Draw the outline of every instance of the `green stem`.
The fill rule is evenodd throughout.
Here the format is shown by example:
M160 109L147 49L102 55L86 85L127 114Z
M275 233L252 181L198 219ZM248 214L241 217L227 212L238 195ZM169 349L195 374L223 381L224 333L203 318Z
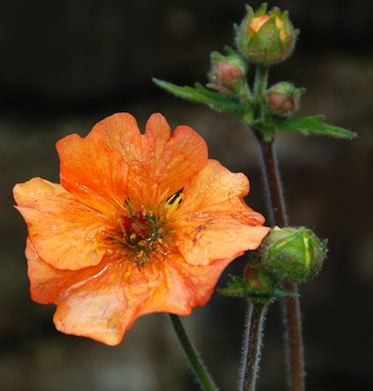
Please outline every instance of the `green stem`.
M260 121L264 121L266 116L266 111L267 111L265 94L267 87L268 82L269 66L257 65L254 84L254 96L256 103L256 109L258 112Z
M260 359L261 357L261 349L265 316L267 311L267 305L258 303L254 303L249 301L249 305L247 317L245 344L246 344L243 354L244 354L242 365L243 365L241 374L240 391L255 391Z
M267 66L261 65L257 65L254 84L254 94L257 98L259 94L263 94L264 93L267 86L268 81L269 67Z
M170 319L173 327L190 366L200 385L202 391L217 391L218 389L211 377L203 362L190 340L180 319L177 315L170 314Z

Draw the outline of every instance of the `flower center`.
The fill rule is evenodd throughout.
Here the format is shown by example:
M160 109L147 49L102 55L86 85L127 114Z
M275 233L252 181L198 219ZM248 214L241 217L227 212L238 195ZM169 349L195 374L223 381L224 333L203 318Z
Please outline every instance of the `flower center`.
M115 255L120 258L130 259L136 266L142 266L146 264L151 260L155 260L162 261L172 246L172 221L182 199L182 194L176 194L171 197L164 195L160 196L155 204L148 208L143 206L136 210L127 199L124 205L125 213L119 217L118 221L114 227L110 231L103 232L100 237L98 246L107 249L110 253Z
M120 229L122 238L121 243L124 248L128 250L135 264L141 266L148 262L150 255L156 253L159 249L165 245L164 240L166 233L164 226L164 222L160 221L151 213L146 213L141 210L135 213L131 212L130 216L121 216Z
M160 234L157 222L154 216L145 216L141 210L137 214L130 217L126 216L121 216L121 222L124 236L125 236L128 246L133 247L140 249L147 246L152 244L158 239Z

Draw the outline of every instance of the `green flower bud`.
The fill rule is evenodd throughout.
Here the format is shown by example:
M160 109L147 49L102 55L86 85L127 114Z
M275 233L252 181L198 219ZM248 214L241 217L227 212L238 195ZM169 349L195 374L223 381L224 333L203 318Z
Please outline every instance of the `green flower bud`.
M270 65L278 63L289 57L293 51L299 31L295 30L289 19L287 11L283 12L277 7L273 8L271 11L267 12L267 4L263 4L256 12L249 6L246 7L247 15L241 23L236 32L236 43L240 52L251 62L263 65Z
M223 93L230 94L234 94L239 91L245 79L247 72L247 67L246 62L242 56L230 49L228 55L224 55L218 52L211 52L211 67L208 76L210 82L207 86L210 88Z
M306 91L302 88L296 88L293 84L286 82L280 82L273 86L267 91L266 96L268 106L272 113L281 116L289 116L293 114L299 110L300 106L300 96Z
M261 257L264 268L279 278L295 283L299 283L304 282L312 278L320 271L327 252L327 242L319 239L311 230L304 227L288 228L280 228L276 227L272 229L263 242L261 248Z

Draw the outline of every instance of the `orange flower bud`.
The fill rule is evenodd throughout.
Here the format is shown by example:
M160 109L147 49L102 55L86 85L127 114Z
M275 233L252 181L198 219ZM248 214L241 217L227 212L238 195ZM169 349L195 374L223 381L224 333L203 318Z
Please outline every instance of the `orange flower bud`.
M233 94L239 91L245 81L247 70L246 62L241 55L231 50L230 50L228 55L223 55L217 52L211 52L211 68L208 75L210 83L209 82L208 87L217 91L228 94Z
M300 96L306 91L302 88L296 88L293 84L286 82L280 82L270 88L267 92L266 96L268 105L271 112L277 115L282 116L289 116L293 114L299 110L300 104Z
M263 4L256 12L249 6L247 8L247 15L243 20L236 33L236 40L237 46L241 53L252 62L264 65L271 65L282 61L290 56L294 48L296 39L298 32L293 26L289 19L287 11L281 12L278 8L274 8L267 13L267 4Z

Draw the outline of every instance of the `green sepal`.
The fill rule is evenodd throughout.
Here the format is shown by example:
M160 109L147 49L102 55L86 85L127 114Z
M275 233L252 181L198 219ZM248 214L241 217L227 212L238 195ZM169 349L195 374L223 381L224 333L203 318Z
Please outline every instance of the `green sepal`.
M191 101L208 105L211 108L220 112L229 112L234 114L241 119L244 115L245 111L239 98L234 96L230 96L216 92L211 91L199 83L195 83L194 87L188 86L179 86L169 82L153 78L153 81L156 85L170 93L180 98Z
M257 33L251 38L249 48L249 53L253 56L258 59L257 63L264 64L272 64L272 60L273 61L277 60L277 55L281 56L283 49L285 45L283 43L280 38L280 31L276 24L276 17L273 15L271 15L269 20L261 27L258 33Z
M250 5L245 5L246 12L247 14L246 16L250 19L254 17L259 17L266 14L268 10L268 4L266 3L262 3L256 12Z
M266 3L262 3L261 6L260 6L255 14L255 16L261 16L266 14L268 10L268 4Z
M229 276L230 279L226 287L218 289L219 293L226 296L233 297L248 298L254 301L266 304L270 303L278 299L291 296L297 295L293 292L288 291L281 288L275 287L266 291L262 290L260 291L253 289L249 282L238 276L234 275Z
M351 140L357 137L357 134L349 130L328 124L323 122L325 117L322 115L316 115L307 117L297 118L282 119L280 118L276 119L276 130L281 131L296 131L301 133L305 135L320 135L329 136L337 138L347 139Z

